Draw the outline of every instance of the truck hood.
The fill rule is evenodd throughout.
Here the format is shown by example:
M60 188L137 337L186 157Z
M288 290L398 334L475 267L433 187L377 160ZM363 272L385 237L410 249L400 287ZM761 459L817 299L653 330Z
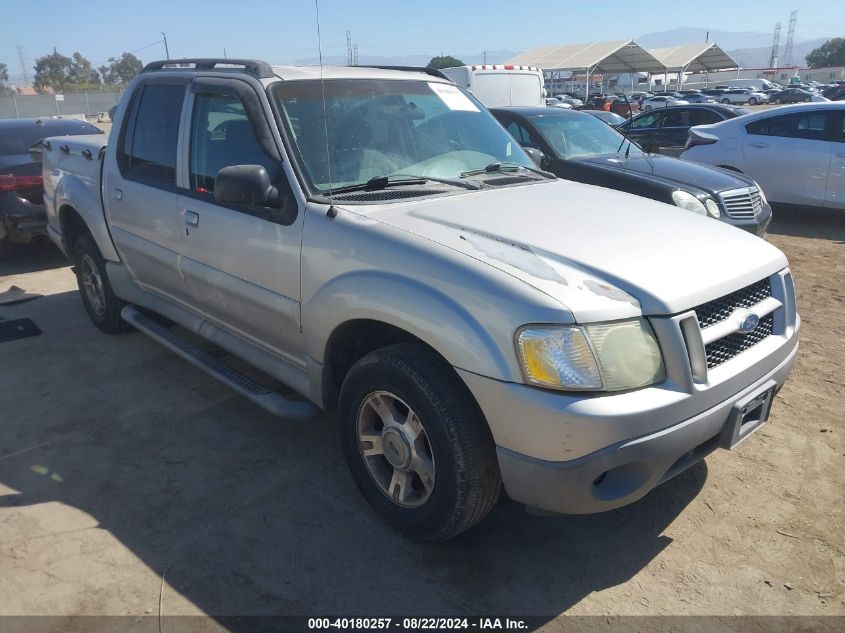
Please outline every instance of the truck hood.
M631 156L626 160L623 153L604 156L599 156L574 160L583 164L610 172L642 177L647 180L656 180L686 190L693 187L711 194L753 185L753 180L738 173L711 166L656 154Z
M361 214L461 252L524 281L558 300L581 322L645 315L675 314L750 284L787 266L787 259L778 249L763 240L721 222L638 196L564 180L557 180L396 204L344 207L348 211Z

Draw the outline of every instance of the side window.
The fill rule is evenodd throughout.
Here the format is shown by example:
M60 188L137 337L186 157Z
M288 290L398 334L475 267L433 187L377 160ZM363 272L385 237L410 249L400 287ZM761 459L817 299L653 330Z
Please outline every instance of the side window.
M690 125L693 126L704 125L716 123L722 121L723 119L720 115L713 111L708 109L699 109L690 113Z
M674 108L667 113L663 125L665 127L689 127L691 124L690 120L691 118L691 114L689 110L685 109L674 109Z
M520 145L540 149L539 143L529 130L516 121L511 121L506 127L509 133L517 140Z
M216 175L222 168L234 165L261 165L266 169L272 182L277 182L281 174L281 165L266 155L258 144L251 124L239 98L230 94L219 93L215 94L197 94L195 98L191 128L190 169L190 186L193 191L213 194Z
M747 134L779 137L798 138L812 140L825 140L825 129L827 118L826 112L820 111L802 113L773 117L750 123L746 126Z
M652 113L644 115L631 122L630 127L633 129L644 129L657 127L660 118L663 114L658 112L659 113Z
M153 184L176 186L177 147L178 135L182 107L186 86L182 84L159 84L149 83L144 86L126 130L126 135L122 149L122 166L129 178Z

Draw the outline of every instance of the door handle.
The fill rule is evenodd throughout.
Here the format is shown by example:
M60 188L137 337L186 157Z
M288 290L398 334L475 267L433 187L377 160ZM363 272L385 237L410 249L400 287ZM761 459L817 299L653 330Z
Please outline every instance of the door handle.
M113 196L115 200L121 201L123 198L123 193L121 189L117 188L113 188Z
M760 148L765 148L769 147L769 145L765 143L753 143L749 144L751 147Z
M198 226L199 220L199 214L193 211L185 210L184 213L185 225L194 227Z

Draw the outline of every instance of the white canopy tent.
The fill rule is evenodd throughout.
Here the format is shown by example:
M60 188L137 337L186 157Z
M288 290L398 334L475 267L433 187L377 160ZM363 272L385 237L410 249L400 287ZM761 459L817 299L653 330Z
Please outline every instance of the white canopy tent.
M683 84L684 72L710 72L738 68L738 63L734 60L715 43L694 43L681 46L653 49L649 51L665 68L664 73L677 73L679 87Z
M589 93L590 76L597 73L604 75L614 74L657 73L666 73L666 67L651 53L632 40L616 40L611 41L540 47L527 50L513 58L507 63L535 66L547 71L556 72L562 71L585 72Z

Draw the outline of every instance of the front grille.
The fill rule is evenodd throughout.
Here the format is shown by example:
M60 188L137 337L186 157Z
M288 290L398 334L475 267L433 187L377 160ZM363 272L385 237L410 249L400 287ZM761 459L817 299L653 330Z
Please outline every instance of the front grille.
M752 331L747 333L735 332L725 337L712 342L705 346L707 368L711 369L720 365L759 343L772 334L773 330L773 314L769 314L760 320L756 328Z
M440 194L446 192L445 190L431 189L411 189L403 188L401 189L390 189L371 191L366 191L343 194L334 196L334 200L361 202L376 202L399 199Z
M752 219L762 210L762 200L759 191L753 187L741 190L735 190L722 193L721 197L725 211L728 217L735 219Z
M725 320L738 308L749 308L772 296L770 279L766 278L744 288L694 308L701 328L703 329Z

